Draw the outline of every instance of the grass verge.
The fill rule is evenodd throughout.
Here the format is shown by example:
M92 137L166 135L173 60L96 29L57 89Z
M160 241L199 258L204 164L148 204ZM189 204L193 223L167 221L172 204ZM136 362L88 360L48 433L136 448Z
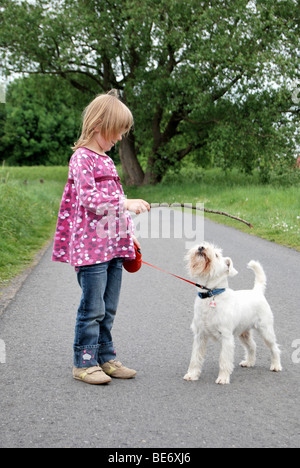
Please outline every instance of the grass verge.
M57 215L62 193L68 170L67 168L23 167L25 168L9 168L0 170L0 234L1 238L0 249L0 287L4 286L30 264L35 255L49 239L54 231L57 220Z

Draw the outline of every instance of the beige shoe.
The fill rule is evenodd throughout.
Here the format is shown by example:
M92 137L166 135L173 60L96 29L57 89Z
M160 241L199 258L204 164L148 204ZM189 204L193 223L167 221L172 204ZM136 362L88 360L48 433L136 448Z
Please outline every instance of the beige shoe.
M122 363L116 360L111 360L101 365L101 367L105 373L106 374L114 378L126 379L130 379L136 376L136 371L128 368L122 365Z
M99 385L100 384L105 384L111 382L111 378L105 373L103 371L100 366L92 366L94 367L86 368L73 368L73 377L74 379L82 381L89 384Z

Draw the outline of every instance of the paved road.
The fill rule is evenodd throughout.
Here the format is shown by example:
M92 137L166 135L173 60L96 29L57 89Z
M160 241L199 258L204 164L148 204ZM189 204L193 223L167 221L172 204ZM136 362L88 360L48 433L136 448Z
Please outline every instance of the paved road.
M189 362L192 342L190 326L196 289L192 286L145 266L135 275L125 274L120 307L114 330L118 357L138 370L137 379L130 381L114 381L108 386L89 386L72 379L72 345L76 310L80 296L73 269L67 265L50 263L50 248L0 318L0 340L6 344L6 363L0 363L0 447L68 447L157 448L230 447L298 447L300 443L299 408L299 388L300 364L293 363L300 354L292 346L293 340L300 340L300 299L299 276L300 254L296 252L205 220L205 239L222 246L226 255L231 256L240 274L230 282L234 289L253 287L253 275L245 267L250 259L260 259L268 275L267 297L273 309L278 340L281 345L284 370L280 375L269 372L269 355L258 338L258 360L255 368L248 370L236 367L230 386L218 386L214 383L218 372L218 345L210 344L201 380L197 382L185 382L183 378ZM182 275L186 274L183 264L185 241L176 239L166 240L144 239L143 252L145 260ZM244 353L238 342L236 348L236 365ZM179 212L175 217L175 223L181 221Z

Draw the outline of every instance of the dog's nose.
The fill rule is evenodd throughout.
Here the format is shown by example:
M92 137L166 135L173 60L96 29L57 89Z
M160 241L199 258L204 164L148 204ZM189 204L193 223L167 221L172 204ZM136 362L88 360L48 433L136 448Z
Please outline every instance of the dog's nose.
M205 249L204 247L199 247L198 250L199 254L202 254Z

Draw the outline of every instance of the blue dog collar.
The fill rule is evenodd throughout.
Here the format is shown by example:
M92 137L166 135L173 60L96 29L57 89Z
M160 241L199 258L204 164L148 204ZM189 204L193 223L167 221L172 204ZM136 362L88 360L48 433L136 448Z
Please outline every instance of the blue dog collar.
M207 292L203 292L205 293L198 292L198 295L200 299L204 299L214 297L226 291L226 289L212 289L214 290L210 290Z

